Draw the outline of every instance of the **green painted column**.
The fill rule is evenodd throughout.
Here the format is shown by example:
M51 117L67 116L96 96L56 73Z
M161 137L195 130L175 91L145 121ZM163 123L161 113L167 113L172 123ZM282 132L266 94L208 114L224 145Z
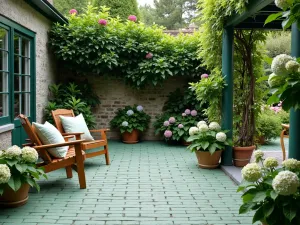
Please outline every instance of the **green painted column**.
M298 108L297 110L291 109L290 112L290 123L289 152L289 158L293 158L299 160L300 160L300 111ZM292 46L291 48L292 50L291 55L295 57L300 57L300 32L298 28L296 23L292 25ZM299 96L294 96L297 97Z
M222 73L225 78L227 85L223 90L222 101L222 129L227 130L231 131L226 135L230 138L232 138L233 120L233 57L234 35L234 31L233 27L229 27L224 29L223 33L222 54ZM232 165L232 147L227 146L225 150L222 155L221 164L228 166Z

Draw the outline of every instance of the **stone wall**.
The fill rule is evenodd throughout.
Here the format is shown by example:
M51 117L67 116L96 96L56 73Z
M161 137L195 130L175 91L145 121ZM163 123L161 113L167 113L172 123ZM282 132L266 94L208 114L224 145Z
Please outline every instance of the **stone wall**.
M23 0L1 0L0 14L36 33L36 100L36 107L37 121L42 122L44 106L47 104L48 90L48 85L54 82L55 78L55 62L54 58L50 53L49 49L47 48L48 36L47 32L48 32L51 26L51 21L39 13ZM5 134L0 134L1 143L7 143L11 144L11 135L7 135L7 133L3 133Z
M162 138L154 135L154 129L152 125L155 120L155 116L161 114L164 103L166 100L169 93L177 88L180 88L186 85L189 82L182 77L172 78L164 82L162 86L154 87L150 86L142 90L137 90L133 89L127 85L126 86L122 80L116 78L94 77L90 77L89 81L93 86L101 101L100 105L94 112L96 116L97 128L109 128L109 123L111 119L115 116L115 112L120 108L122 108L127 105L133 105L135 104L144 106L144 111L151 116L151 123L149 128L144 134L142 138L144 140L157 140ZM113 139L119 139L120 135L118 130L111 130L108 134L108 138Z

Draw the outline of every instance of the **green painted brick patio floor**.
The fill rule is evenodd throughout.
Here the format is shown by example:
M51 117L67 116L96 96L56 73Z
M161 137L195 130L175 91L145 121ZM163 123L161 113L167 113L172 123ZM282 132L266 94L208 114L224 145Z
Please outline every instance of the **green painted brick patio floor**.
M18 209L0 210L0 224L95 224L160 225L176 224L187 225L191 224L200 225L218 225L251 224L251 215L238 215L238 210L240 203L240 193L236 193L236 185L220 170L205 170L197 168L196 157L181 146L169 146L162 142L145 142L133 145L127 145L114 141L110 141L109 146L111 161L110 167L105 165L104 156L87 159L85 164L87 184L87 189L80 191L76 172L72 179L67 179L64 170L49 173L49 180L39 182L42 188L40 193L30 193L28 204Z

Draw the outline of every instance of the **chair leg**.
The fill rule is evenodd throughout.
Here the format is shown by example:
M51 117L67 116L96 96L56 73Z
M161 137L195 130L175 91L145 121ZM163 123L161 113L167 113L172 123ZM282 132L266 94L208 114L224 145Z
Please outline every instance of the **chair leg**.
M105 157L106 161L106 165L110 165L110 160L109 156L108 147L106 144L104 147L105 151L106 149Z
M73 167L69 166L65 168L67 176L67 178L72 178L73 176L72 172L72 168Z
M280 137L280 141L283 155L283 160L287 159L286 158L286 154L284 142L284 137L285 131L284 129L281 133Z
M80 143L79 145L75 145L76 159L77 170L78 176L80 187L80 189L85 189L86 187L86 180L84 168L84 159L81 150L81 148Z

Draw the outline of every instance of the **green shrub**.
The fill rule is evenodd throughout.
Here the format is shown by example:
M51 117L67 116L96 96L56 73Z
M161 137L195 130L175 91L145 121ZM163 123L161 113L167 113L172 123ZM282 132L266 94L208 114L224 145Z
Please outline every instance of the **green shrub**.
M282 109L283 110L280 110L277 114L279 117L280 118L281 124L289 124L290 116L289 112L287 112Z
M127 106L123 109L118 109L118 110L115 117L110 121L110 126L113 128L119 128L121 133L127 132L131 133L134 129L136 129L142 132L148 128L150 120L150 116L144 112L143 108L144 107L135 105L133 106Z
M280 116L273 111L269 109L264 109L258 117L256 124L256 132L258 137L264 137L266 141L268 141L274 139L275 139L280 136L281 128L281 120Z
M291 51L291 33L289 32L285 32L279 31L281 32L272 32L268 34L266 41L266 45L267 53L268 57L273 58L278 55L281 54L286 54L290 55Z
M52 110L61 109L72 109L75 115L82 113L89 128L93 128L96 124L94 115L92 113L91 109L95 107L100 104L100 100L98 96L93 92L90 84L89 85L87 81L76 84L74 82L68 83L63 83L50 85L49 88L51 96L50 95L50 100L45 108L45 120L51 123L54 123L51 113Z
M85 13L77 15L70 15L68 25L55 24L50 33L50 45L60 62L62 67L71 71L75 74L88 75L94 74L99 75L117 76L123 78L126 83L134 87L139 88L150 84L154 86L173 76L188 76L192 77L199 76L204 70L199 65L201 63L197 57L199 32L189 35L181 34L175 37L164 33L162 28L156 25L151 26L147 26L141 23L130 21L123 22L118 19L110 17L107 8L103 7L99 10L89 5ZM102 25L98 24L99 19L105 19L108 25Z

